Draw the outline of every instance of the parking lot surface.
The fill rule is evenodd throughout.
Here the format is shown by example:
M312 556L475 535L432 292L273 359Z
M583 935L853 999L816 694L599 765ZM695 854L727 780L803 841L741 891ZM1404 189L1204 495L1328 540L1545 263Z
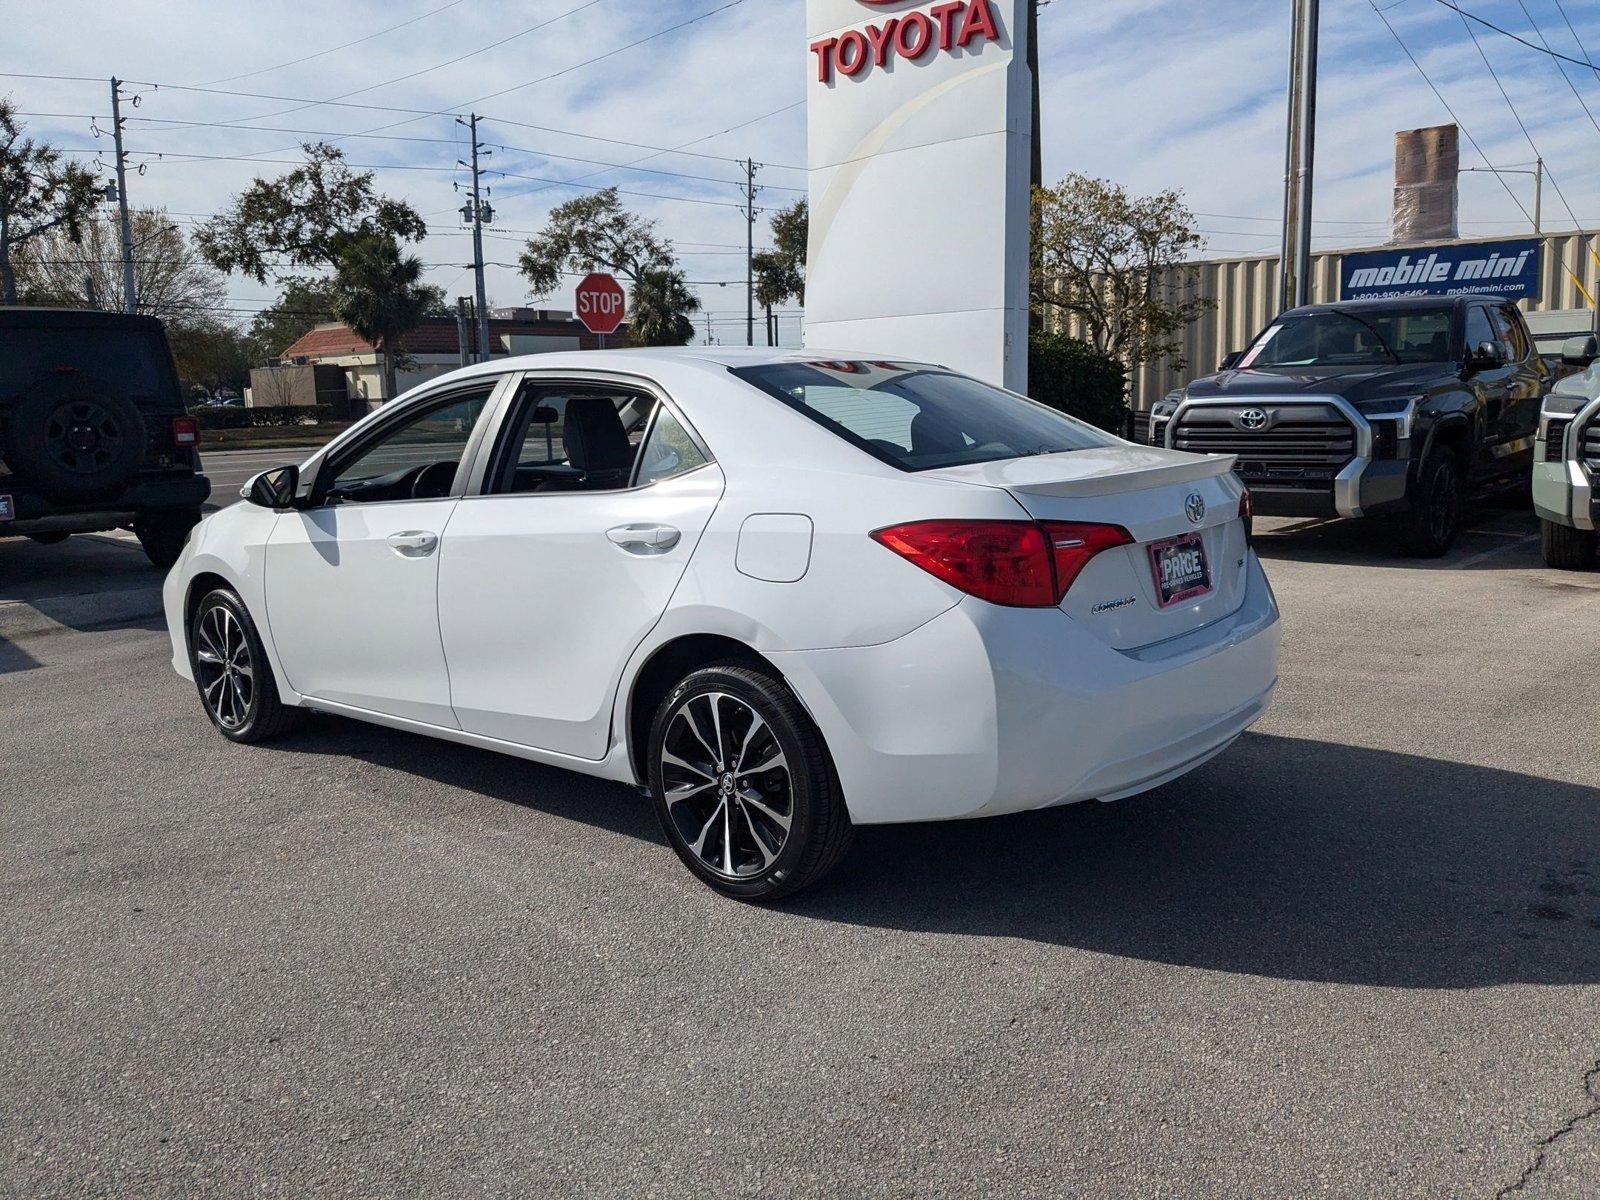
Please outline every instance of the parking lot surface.
M270 748L236 748L211 731L151 617L97 619L88 607L0 643L0 1192L10 1195L913 1195L1594 1196L1600 1185L1600 578L1545 570L1527 510L1485 508L1449 558L1427 564L1393 557L1370 524L1265 521L1259 545L1285 614L1281 693L1258 730L1192 776L1137 799L968 824L862 829L847 864L815 891L771 910L719 900L682 870L633 791L461 747L327 717ZM0 541L0 610L158 583L126 541L59 547Z

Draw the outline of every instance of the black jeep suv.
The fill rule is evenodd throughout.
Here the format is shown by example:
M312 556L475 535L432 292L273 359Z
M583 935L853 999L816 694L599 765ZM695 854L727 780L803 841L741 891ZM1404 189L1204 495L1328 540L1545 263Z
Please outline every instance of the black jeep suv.
M154 318L75 310L0 308L0 457L8 470L0 471L0 536L26 536L45 544L63 541L72 533L131 528L155 566L167 568L175 561L211 490L200 470L197 424L187 415L163 325Z
M1394 517L1402 551L1424 557L1445 554L1459 530L1464 500L1473 492L1528 486L1541 402L1554 380L1515 304L1499 296L1390 298L1308 306L1282 314L1243 352L1228 355L1221 370L1169 395L1152 410L1150 441L1183 450L1237 455L1237 471L1251 490L1257 515Z

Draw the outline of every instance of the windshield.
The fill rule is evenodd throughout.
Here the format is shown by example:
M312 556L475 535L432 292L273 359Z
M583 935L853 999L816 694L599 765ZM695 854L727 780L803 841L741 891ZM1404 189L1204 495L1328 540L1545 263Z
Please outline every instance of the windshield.
M1370 309L1330 309L1288 316L1273 324L1256 342L1240 362L1239 368L1255 368L1445 362L1452 359L1453 310L1448 307L1387 312Z
M67 368L117 386L136 401L168 398L171 393L169 358L162 339L148 332L99 328L54 327L9 329L0 334L0 397L16 397L41 379Z
M772 364L731 370L733 374L781 400L862 450L902 470L913 471L1115 445L1114 439L1066 415L961 375L933 367L890 362L847 361Z

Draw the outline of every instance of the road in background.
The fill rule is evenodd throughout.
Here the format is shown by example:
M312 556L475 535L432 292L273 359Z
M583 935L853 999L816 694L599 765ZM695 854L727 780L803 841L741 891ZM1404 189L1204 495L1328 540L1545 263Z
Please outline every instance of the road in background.
M1281 694L1258 730L1190 777L1138 799L973 823L862 830L846 865L817 890L770 910L726 902L695 883L663 844L647 806L632 790L412 735L326 717L270 748L234 748L210 730L155 621L21 639L0 665L5 767L0 772L0 1194L1051 1195L1489 1196L1524 1180L1526 1196L1586 1196L1600 1189L1600 941L1600 578L1543 569L1529 514L1489 509L1448 559L1429 564L1389 557L1370 524L1262 521L1261 547L1285 614ZM0 602L18 578L47 548L0 543ZM92 589L107 564L87 563L77 585Z

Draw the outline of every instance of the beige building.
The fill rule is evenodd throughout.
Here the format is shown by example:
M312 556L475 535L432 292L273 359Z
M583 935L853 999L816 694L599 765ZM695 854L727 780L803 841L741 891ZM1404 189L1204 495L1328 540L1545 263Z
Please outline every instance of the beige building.
M361 412L395 397L385 395L383 370L375 347L341 322L320 324L292 344L280 356L281 367L337 368L342 372L350 408ZM516 309L489 319L490 353L494 357L598 349L601 342L567 311ZM397 395L462 365L462 341L454 317L430 317L404 338L403 347L409 365L397 373ZM267 399L269 388L253 381L251 400L252 404L283 403ZM469 355L476 355L475 327L468 321L466 350ZM607 344L617 348L628 345L625 329L607 340ZM318 393L326 393L324 369L319 372Z

